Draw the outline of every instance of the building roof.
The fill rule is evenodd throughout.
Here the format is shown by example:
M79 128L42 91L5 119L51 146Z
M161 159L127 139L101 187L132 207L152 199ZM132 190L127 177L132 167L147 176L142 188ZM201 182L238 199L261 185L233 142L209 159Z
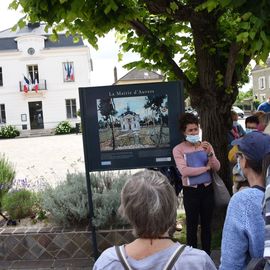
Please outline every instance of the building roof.
M127 105L126 111L120 115L120 117L124 117L128 115L132 115L135 116L139 114L134 113L136 112L130 111L130 107Z
M45 40L45 48L66 47L71 47L84 46L84 44L81 38L80 38L79 42L75 43L74 44L73 37L71 36L66 37L64 33L59 33L58 36L58 41L54 42L52 42L49 38L49 36L53 33L50 29L47 33L45 30L45 26L47 25L43 24L36 23L34 24L29 24L21 29L17 29L16 31L12 31L10 27L9 29L2 31L0 31L0 50L16 50L17 48L17 43L15 40L15 38L29 35L44 36L48 38Z
M143 80L162 80L163 78L163 76L159 74L158 73L153 71L149 71L145 69L140 69L134 68L121 78L117 81L126 81Z
M270 66L270 59L269 57L266 61L265 65L263 66L257 65L256 63L256 66L251 70L254 71L261 70L262 69L269 68Z

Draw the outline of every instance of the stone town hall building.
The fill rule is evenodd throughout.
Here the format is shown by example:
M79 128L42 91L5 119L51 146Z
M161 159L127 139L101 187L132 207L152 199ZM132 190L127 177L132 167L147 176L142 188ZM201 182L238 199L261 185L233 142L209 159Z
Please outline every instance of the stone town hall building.
M19 129L31 130L34 129L50 129L55 127L60 121L69 120L73 125L80 121L77 117L76 113L79 108L78 87L90 86L90 55L89 48L85 46L81 38L78 43L74 43L71 36L67 37L63 34L59 34L59 40L54 43L49 38L49 34L44 31L45 25L37 23L35 24L29 24L25 27L14 32L10 29L0 32L0 126L6 124L15 126Z

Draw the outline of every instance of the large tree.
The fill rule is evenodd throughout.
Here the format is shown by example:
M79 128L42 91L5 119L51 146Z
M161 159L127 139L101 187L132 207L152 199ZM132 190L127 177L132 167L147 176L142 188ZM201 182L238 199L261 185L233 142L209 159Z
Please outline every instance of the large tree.
M231 107L237 96L239 87L244 82L248 65L251 59L266 60L270 46L270 30L269 26L270 1L264 0L259 1L235 0L111 0L14 0L11 6L16 9L19 5L27 15L23 20L38 21L44 21L57 32L68 28L68 33L75 35L81 34L88 38L89 42L96 47L97 39L113 29L121 34L122 46L123 50L136 52L141 55L141 61L130 64L129 67L135 66L162 70L168 79L179 79L184 81L185 88L191 99L192 106L196 108L200 114L203 133L203 139L209 140L212 144L222 165L222 178L228 182L227 149L227 132L231 125L230 116ZM19 24L23 25L22 19Z
M106 124L110 127L111 131L112 146L112 150L115 150L115 135L114 126L115 120L114 122L114 117L117 113L117 112L114 105L113 99L109 98L104 98L99 100L98 109L100 113L103 117L104 121L108 123Z

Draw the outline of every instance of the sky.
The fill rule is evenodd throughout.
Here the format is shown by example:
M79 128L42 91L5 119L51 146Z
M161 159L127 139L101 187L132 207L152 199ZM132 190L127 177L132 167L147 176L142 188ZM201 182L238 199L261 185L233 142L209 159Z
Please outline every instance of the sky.
M149 109L145 109L144 106L146 103L146 96L138 96L134 97L126 97L114 98L114 103L117 114L114 116L118 117L127 111L127 107L129 107L129 110L136 113L137 114L139 114L141 120L142 120L147 116L152 115L152 111ZM162 106L166 106L165 105L167 101L167 96L163 101ZM98 120L102 119L102 117L99 111L98 112ZM97 100L97 107L99 103L99 100Z
M114 67L118 68L117 69L117 76L119 80L123 76L129 71L121 67L125 64L139 59L138 55L130 53L125 53L121 62L118 62L118 57L119 47L115 40L114 34L115 33L111 32L103 38L99 39L98 45L99 49L96 50L90 46L90 54L92 59L93 65L93 71L91 74L91 86L110 85L114 83ZM23 14L17 11L7 9L12 0L0 0L0 31L10 28L16 23ZM245 91L249 90L252 86L251 79L249 80L251 81L240 90Z

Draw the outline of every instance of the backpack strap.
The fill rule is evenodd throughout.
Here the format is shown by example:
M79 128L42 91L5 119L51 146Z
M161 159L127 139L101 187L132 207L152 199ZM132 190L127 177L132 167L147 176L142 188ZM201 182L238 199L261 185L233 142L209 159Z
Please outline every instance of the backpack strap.
M178 247L172 255L166 264L164 268L164 270L171 270L174 265L184 250L186 246L187 245L182 245Z
M132 270L132 269L128 263L121 247L117 246L115 246L116 253L121 263L125 270Z
M178 247L167 262L164 268L164 270L171 270L174 265L184 250L186 246L187 245L182 245ZM116 253L121 263L125 270L132 270L132 269L128 263L122 249L122 247L116 246L115 247Z

